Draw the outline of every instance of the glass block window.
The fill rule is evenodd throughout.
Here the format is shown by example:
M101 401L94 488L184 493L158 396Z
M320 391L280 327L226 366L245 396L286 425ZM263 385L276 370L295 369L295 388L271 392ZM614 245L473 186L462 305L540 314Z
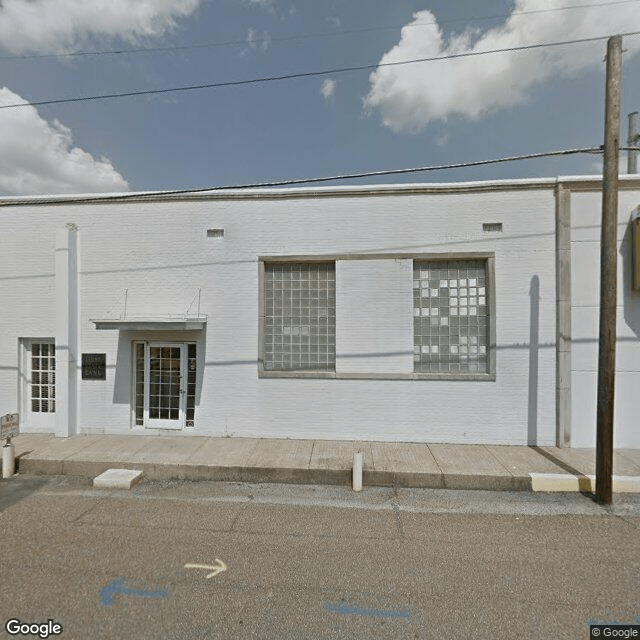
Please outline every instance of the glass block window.
M193 343L188 344L187 361L187 391L186 400L187 404L186 409L186 427L194 427L195 425L194 419L195 407L196 383L196 343Z
M31 344L31 408L32 412L36 412L51 413L55 412L55 345L52 343L34 343Z
M335 306L335 263L331 262L313 263L265 263L264 292L264 326L263 347L264 369L278 371L306 370L317 371L335 371L335 333L336 329Z
M419 373L488 373L488 357L489 313L487 283L487 264L485 260L434 260L430 261L414 261L413 272L414 352L414 372Z

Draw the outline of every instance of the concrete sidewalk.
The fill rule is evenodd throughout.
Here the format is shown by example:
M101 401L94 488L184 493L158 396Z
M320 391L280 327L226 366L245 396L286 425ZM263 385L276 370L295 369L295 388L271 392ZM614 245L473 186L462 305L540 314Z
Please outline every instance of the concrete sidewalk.
M364 452L363 485L368 486L390 486L436 488L502 490L532 490L531 473L560 474L561 479L583 478L595 474L595 451L591 449L561 449L550 447L400 443L309 440L127 435L81 435L69 438L56 438L48 434L24 434L14 438L17 472L24 474L64 474L93 478L111 468L140 469L149 480L175 479L314 484L350 484L354 452ZM640 450L619 450L614 453L614 475L639 478L640 474Z

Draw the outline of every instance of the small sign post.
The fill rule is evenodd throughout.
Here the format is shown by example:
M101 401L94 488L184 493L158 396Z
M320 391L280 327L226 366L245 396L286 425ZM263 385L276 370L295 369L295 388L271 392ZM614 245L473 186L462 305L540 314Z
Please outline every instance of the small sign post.
M2 449L2 478L11 478L15 473L15 446L11 442L11 438L19 435L19 413L5 415L0 418L0 437L6 438L6 442Z
M18 412L13 414L6 414L0 418L0 437L9 439L18 435L19 435L19 416Z

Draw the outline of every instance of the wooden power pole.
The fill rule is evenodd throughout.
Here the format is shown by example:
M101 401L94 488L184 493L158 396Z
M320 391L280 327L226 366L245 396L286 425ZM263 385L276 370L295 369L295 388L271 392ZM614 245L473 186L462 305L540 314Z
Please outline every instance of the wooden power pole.
M618 156L620 129L620 100L622 35L610 37L607 44L605 117L602 201L600 305L597 410L596 465L596 499L598 503L608 505L612 503L613 439L616 337L617 271L618 164Z
M637 129L637 112L628 113L628 138L627 143L628 147L637 147L640 143L640 135ZM637 173L637 151L628 150L627 167L627 174L633 174Z

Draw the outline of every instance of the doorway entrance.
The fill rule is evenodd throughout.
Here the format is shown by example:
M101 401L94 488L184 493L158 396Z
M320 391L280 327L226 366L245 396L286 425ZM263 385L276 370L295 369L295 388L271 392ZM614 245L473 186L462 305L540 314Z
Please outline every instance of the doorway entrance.
M21 418L24 430L55 432L56 389L55 378L55 346L53 338L24 338L20 340L21 352L20 362L21 392Z
M187 426L193 426L193 415L195 400L195 363L196 347L195 343L154 342L134 342L135 369L134 374L134 403L135 425L147 428L180 430Z

